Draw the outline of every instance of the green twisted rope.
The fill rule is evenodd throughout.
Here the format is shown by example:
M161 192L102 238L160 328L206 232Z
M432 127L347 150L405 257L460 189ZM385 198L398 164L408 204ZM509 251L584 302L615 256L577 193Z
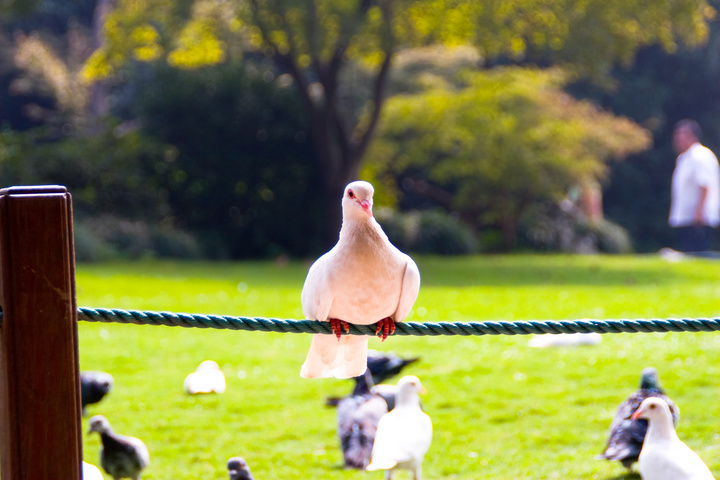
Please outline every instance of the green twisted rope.
M601 333L674 332L703 332L720 331L720 318L702 318L690 319L650 319L534 321L436 322L401 322L396 324L395 335L431 336L450 335L512 335L578 333ZM328 334L332 333L329 323L307 320L288 320L269 318L163 312L80 307L78 310L79 320L94 322L111 322L144 325L156 325L288 333L311 333ZM351 325L349 333L355 335L375 335L375 325Z

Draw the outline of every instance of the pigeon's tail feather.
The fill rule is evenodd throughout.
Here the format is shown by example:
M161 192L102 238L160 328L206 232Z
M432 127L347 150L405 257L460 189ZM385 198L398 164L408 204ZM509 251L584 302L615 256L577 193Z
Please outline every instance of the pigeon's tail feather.
M607 448L603 453L598 456L598 458L614 461L620 461L626 459L634 458L637 459L640 453L641 448L634 448L629 445L624 445L620 446L616 445L612 445Z
M348 444L349 442L348 448L343 450L344 463L346 468L363 469L368 464L371 453L372 445L372 439L362 438L350 438Z
M301 376L307 378L325 378L329 377L342 378L352 378L364 374L367 367L366 361L368 340L368 336L346 335L339 340L334 335L314 334L306 360L301 369Z

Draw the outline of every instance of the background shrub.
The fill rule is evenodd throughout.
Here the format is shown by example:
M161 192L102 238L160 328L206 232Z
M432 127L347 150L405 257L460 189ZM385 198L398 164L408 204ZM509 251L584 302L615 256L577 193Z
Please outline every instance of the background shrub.
M534 209L525 216L521 224L521 234L527 247L533 249L555 252L580 253L629 253L633 251L631 239L627 231L622 227L606 219L591 221L585 216L574 210L564 210L557 205L548 203Z
M416 211L405 213L396 212L386 208L378 208L375 214L379 222L393 244L404 251L422 254L453 255L464 255L478 252L478 243L472 231L458 220L440 210Z

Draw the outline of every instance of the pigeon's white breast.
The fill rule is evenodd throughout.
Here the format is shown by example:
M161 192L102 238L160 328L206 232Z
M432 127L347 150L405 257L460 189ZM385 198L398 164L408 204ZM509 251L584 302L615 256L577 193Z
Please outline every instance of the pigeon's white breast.
M649 445L647 437L640 456L640 470L643 478L662 480L710 480L712 476L698 456L680 441L656 441Z
M402 287L405 264L398 261L396 257L389 255L382 255L366 256L350 254L342 261L343 269L331 269L328 273L328 283L331 287L332 302L329 313L329 318L335 318L357 324L371 324L394 314L397 309Z

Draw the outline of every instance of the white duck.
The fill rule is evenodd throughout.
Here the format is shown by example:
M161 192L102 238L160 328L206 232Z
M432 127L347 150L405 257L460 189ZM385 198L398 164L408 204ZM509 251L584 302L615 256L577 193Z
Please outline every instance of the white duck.
M679 439L674 428L670 409L666 402L659 398L649 397L643 401L637 411L632 416L633 420L640 418L648 420L649 425L639 458L639 468L643 480L714 480L712 473L698 455Z
M369 471L385 470L385 480L391 480L395 469L405 469L413 471L413 480L420 480L422 463L432 441L432 423L430 417L422 411L418 394L426 392L416 376L404 376L398 383L398 389L395 408L380 419L378 426L372 451L371 462L365 469Z
M342 335L342 329L348 330L348 323L363 325L378 323L377 331L384 339L393 332L395 323L404 320L411 310L419 291L420 275L415 261L392 245L372 214L374 188L369 182L355 181L346 186L342 200L343 221L337 244L310 267L301 295L303 312L307 319L330 322L335 335L314 335L306 360L301 370L301 376L308 378L325 377L350 378L362 375L366 369L368 336Z

